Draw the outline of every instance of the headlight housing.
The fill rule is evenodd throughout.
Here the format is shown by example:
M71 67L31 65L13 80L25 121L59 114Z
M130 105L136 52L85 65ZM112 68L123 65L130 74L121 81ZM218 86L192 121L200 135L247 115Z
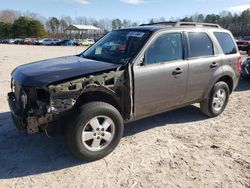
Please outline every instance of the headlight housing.
M23 90L22 91L20 95L20 102L23 109L24 111L26 109L28 102L28 100L26 92Z

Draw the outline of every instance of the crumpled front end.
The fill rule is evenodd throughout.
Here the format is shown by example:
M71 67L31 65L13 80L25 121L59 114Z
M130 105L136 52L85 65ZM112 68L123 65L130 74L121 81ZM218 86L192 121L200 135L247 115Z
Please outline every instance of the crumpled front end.
M99 75L92 75L69 81L57 84L53 84L45 88L23 87L19 85L12 79L11 85L12 91L8 95L8 100L12 115L13 120L15 124L18 128L26 129L29 134L35 133L39 132L40 127L46 126L50 123L57 121L61 117L67 113L71 112L79 97L85 92L89 90L99 90L100 88L114 94L114 95L118 95L117 92L119 90L123 87L125 82L124 75L124 71L112 71L107 73L103 73Z
M51 113L47 112L50 106L50 96L49 92L44 89L32 88L19 86L13 79L11 85L11 90L12 90L8 95L8 100L9 106L11 110L11 114L14 122L17 128L22 129L26 129L29 134L35 133L39 131L39 126L55 121L58 119L59 114Z

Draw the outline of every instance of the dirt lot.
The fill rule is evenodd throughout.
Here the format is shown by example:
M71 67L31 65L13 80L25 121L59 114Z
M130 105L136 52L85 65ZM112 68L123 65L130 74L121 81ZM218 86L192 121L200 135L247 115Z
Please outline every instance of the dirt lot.
M24 132L16 130L11 120L6 100L7 93L10 89L10 73L16 66L38 60L77 53L75 47L57 47L23 46L0 45L0 167L0 187L29 187L33 186L40 187L63 187L140 187L250 187L250 81L241 80L236 90L231 96L229 104L225 112L217 118L209 119L201 114L196 104L187 107L142 120L126 125L124 136L116 150L104 159L91 163L78 161L69 152L66 147L62 136L55 136L49 139L43 134L28 135ZM84 49L77 48L78 52Z

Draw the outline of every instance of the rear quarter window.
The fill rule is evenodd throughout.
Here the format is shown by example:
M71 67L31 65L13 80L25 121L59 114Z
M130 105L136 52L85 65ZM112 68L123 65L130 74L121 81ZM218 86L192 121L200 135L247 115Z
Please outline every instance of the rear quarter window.
M188 33L189 47L189 57L192 58L208 56L210 56L214 55L213 45L212 41L208 35L204 32L190 32Z
M237 53L237 49L235 44L232 38L228 33L222 32L214 32L214 34L218 41L224 53L224 54L228 55L232 54L236 54Z

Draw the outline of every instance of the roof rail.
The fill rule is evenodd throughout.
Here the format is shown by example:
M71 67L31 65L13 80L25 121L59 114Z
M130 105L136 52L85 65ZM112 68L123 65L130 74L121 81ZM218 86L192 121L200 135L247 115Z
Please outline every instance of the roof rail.
M158 25L164 25L176 27L187 26L202 27L210 27L221 28L218 24L208 23L191 22L184 22L179 21L175 22L160 22L145 24L139 25L142 26Z
M180 26L189 26L204 27L212 27L221 28L218 24L208 23L193 22L183 22L179 21L180 22L176 22L175 26L177 27Z
M174 25L178 22L173 22L169 21L171 22L158 22L145 24L141 24L140 26L144 26L157 25L163 25L172 26L176 26Z

